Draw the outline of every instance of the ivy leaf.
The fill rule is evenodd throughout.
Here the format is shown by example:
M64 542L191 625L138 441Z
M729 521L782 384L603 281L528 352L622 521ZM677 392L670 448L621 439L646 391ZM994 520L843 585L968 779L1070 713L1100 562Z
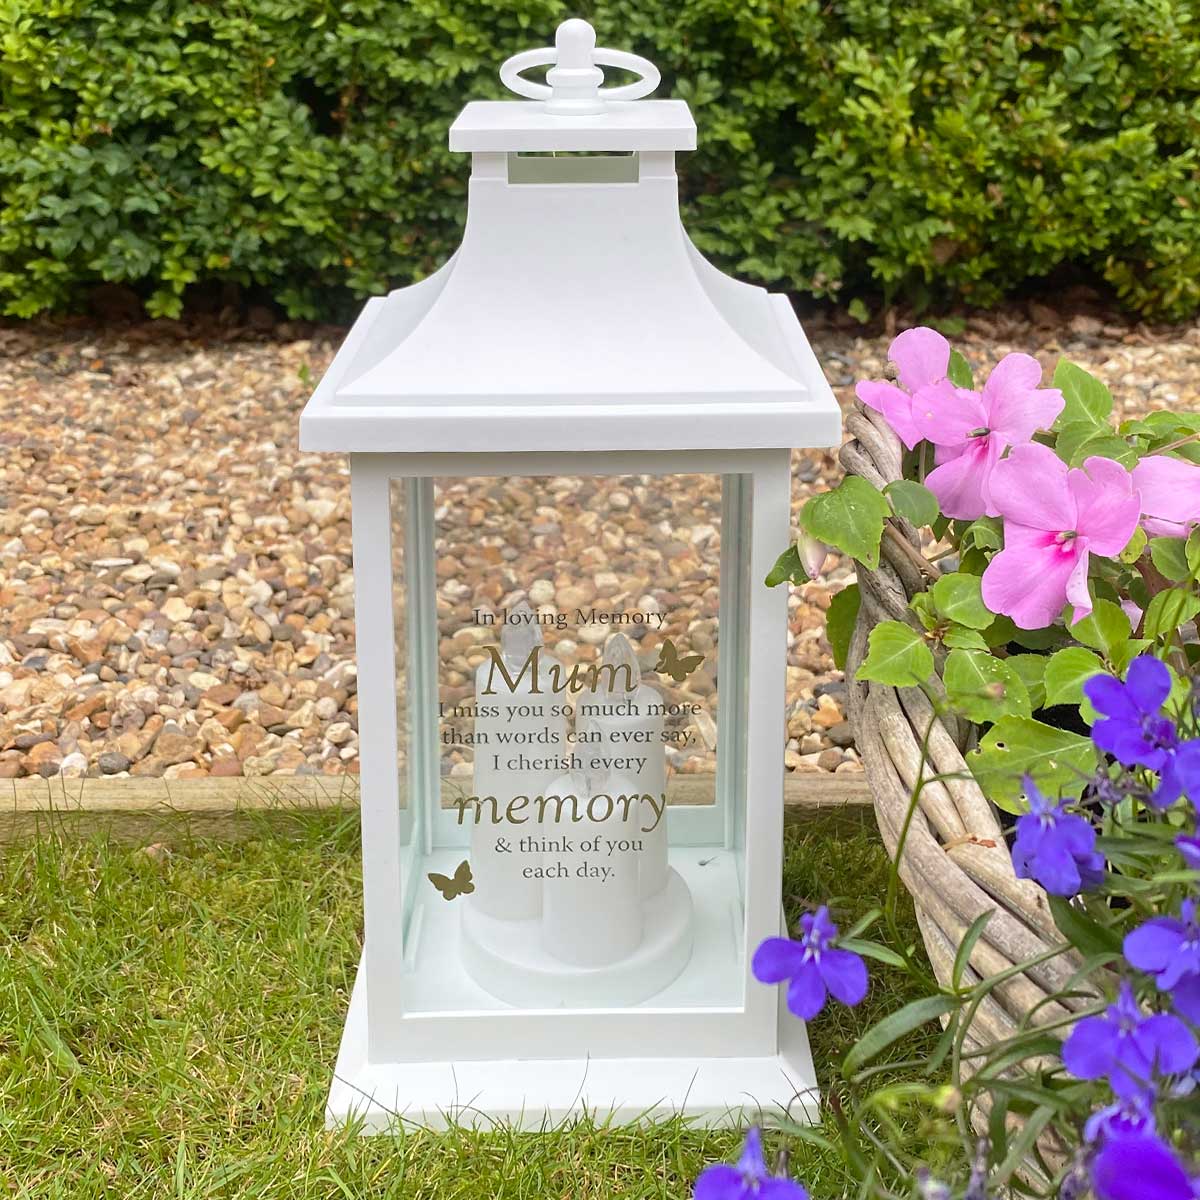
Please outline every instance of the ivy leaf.
M1078 642L1100 652L1105 659L1112 661L1131 635L1131 625L1129 618L1119 605L1109 600L1097 599L1091 614L1070 627L1070 633Z
M858 669L857 677L896 687L918 686L928 680L934 669L933 654L920 635L908 625L899 621L890 620L879 623L869 634L869 653Z
M1030 716L1032 711L1029 694L1019 675L1003 660L984 650L953 649L947 657L943 673L948 699L957 711L976 723L994 722L1006 715Z
M1020 801L1022 776L1028 772L1047 794L1053 796L1062 789L1077 786L1080 775L1090 773L1096 765L1096 751L1090 739L1068 731L1055 728L1029 717L1004 716L981 739L980 747L965 757L971 771L988 797L1001 808L1014 813L1025 811Z
M861 594L858 584L851 584L833 595L826 616L826 636L830 645L835 666L840 670L845 669L851 639L858 615L861 602Z
M886 486L884 491L897 515L904 517L918 528L929 526L936 520L940 512L936 496L927 488L913 480L902 479L894 481Z
M1104 664L1096 654L1080 646L1059 650L1046 661L1045 672L1045 694L1047 704L1080 704L1084 702L1083 685L1086 680L1098 674L1106 674Z
M957 350L952 349L947 370L947 378L957 387L969 389L973 387L973 375L971 367L965 357Z
M1113 399L1109 390L1101 381L1067 360L1060 360L1053 375L1053 386L1061 390L1065 401L1064 408L1053 425L1057 431L1072 423L1087 422L1093 426L1107 429L1113 406Z
M785 581L797 585L810 581L805 569L797 546L793 543L777 560L765 580L766 586L774 588Z
M872 569L878 566L881 539L886 519L892 514L886 498L869 483L858 476L847 476L836 489L811 497L801 512L801 525L814 537L837 548Z
M1148 638L1170 636L1181 625L1193 619L1200 611L1200 597L1184 589L1172 588L1158 593L1151 599L1144 616L1142 630Z
M961 573L945 574L935 582L931 591L939 612L949 620L979 630L987 629L996 618L982 601L980 576Z

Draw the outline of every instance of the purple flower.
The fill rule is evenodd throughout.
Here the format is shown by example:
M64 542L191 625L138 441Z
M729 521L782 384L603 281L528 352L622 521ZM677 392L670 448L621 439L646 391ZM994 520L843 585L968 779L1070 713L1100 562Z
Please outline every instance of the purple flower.
M866 966L861 957L851 951L833 948L832 943L838 932L836 925L830 920L827 907L822 905L815 913L805 913L801 920L803 933L799 941L781 937L766 938L757 948L752 961L752 971L760 982L771 984L790 980L786 1003L793 1014L805 1020L813 1018L824 1005L827 992L843 1003L852 1006L858 1004L866 994L868 979Z
M1192 1200L1197 1194L1197 1181L1191 1177L1170 1148L1156 1136L1141 1135L1111 1139L1097 1155L1092 1165L1092 1183L1097 1200Z
M1200 836L1179 835L1174 842L1184 860L1187 867L1192 870L1200 871Z
M1012 856L1017 877L1034 879L1052 894L1070 897L1084 889L1098 886L1103 877L1104 859L1095 849L1096 831L1085 818L1066 812L1062 802L1052 805L1027 775L1023 783L1030 811L1017 820Z
M1147 921L1126 935L1122 950L1130 964L1153 975L1160 990L1172 990L1183 977L1200 973L1200 924L1194 898L1183 900L1178 917L1157 917Z
M1134 1100L1157 1074L1172 1075L1189 1071L1200 1055L1200 1048L1185 1024L1170 1014L1145 1014L1139 1007L1130 984L1122 980L1116 1002L1103 1015L1083 1018L1076 1025L1064 1044L1062 1056L1064 1066L1076 1077L1089 1080L1107 1077L1114 1093L1120 1098Z
M1160 782L1151 799L1151 803L1158 808L1167 808L1184 793L1194 800L1200 800L1200 740L1194 740L1179 745L1169 751L1160 772Z
M707 1167L697 1179L694 1188L694 1200L808 1200L808 1193L802 1185L784 1177L768 1175L765 1164L760 1133L757 1127L752 1127L747 1134L742 1154L736 1165L718 1164Z
M1084 1125L1084 1141L1091 1146L1101 1144L1114 1137L1126 1137L1157 1132L1154 1110L1155 1092L1149 1089L1138 1089L1121 1099L1093 1113Z
M1084 691L1089 701L1106 718L1095 722L1092 731L1092 738L1096 746L1128 766L1141 765L1156 770L1163 768L1178 742L1174 723L1162 713L1162 706L1171 689L1170 673L1164 664L1149 654L1134 659L1129 666L1125 684L1106 674L1095 675L1084 683Z

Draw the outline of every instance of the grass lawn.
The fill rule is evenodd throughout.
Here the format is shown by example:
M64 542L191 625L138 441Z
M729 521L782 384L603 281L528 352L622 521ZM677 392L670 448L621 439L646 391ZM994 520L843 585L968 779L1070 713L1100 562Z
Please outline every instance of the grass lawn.
M635 1130L582 1121L539 1134L453 1132L370 1138L323 1131L323 1106L358 957L361 913L357 813L296 816L236 844L179 837L166 858L110 841L55 837L0 849L0 1198L341 1197L465 1200L554 1197L572 1200L689 1197L691 1180L706 1162L734 1155L739 1134L691 1130L678 1121ZM824 899L845 924L883 897L886 863L870 814L849 811L807 818L788 825L785 894L792 916ZM906 997L904 978L872 963L872 991L859 1010L827 1010L809 1028L821 1082L857 1034ZM792 1164L817 1199L842 1195L841 1162L796 1145ZM919 1055L931 1034L898 1045L897 1056ZM911 915L904 932L919 940Z

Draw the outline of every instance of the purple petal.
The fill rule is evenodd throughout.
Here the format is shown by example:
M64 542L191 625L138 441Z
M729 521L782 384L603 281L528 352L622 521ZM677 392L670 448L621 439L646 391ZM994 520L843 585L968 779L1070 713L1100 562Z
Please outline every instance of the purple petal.
M745 1200L749 1194L742 1175L735 1167L725 1164L716 1164L706 1168L696 1180L694 1187L694 1200Z
M1101 713L1108 717L1137 722L1141 714L1125 684L1107 674L1097 674L1086 680L1083 686L1084 693L1093 706Z
M1200 1052L1195 1039L1183 1021L1169 1014L1155 1014L1143 1021L1134 1035L1142 1052L1158 1073L1167 1075L1180 1074L1189 1070L1196 1062Z
M806 1189L799 1183L788 1179L776 1177L769 1177L760 1184L759 1189L755 1196L754 1200L809 1200L809 1195Z
M1160 709L1170 693L1171 677L1168 668L1157 658L1150 655L1140 655L1133 660L1128 669L1126 680L1127 695L1142 713L1153 714Z
M1200 740L1186 742L1177 748L1173 756L1173 770L1176 781L1182 792L1195 802L1200 802Z
M1127 961L1137 969L1156 974L1165 970L1180 953L1186 937L1186 930L1182 922L1170 917L1150 919L1126 935L1123 942L1123 952Z
M892 342L888 350L888 357L896 366L900 381L911 393L946 377L950 356L950 345L943 335L928 327L915 327L899 334Z
M854 1006L861 1002L866 994L868 983L868 973L864 962L860 956L850 951L841 949L828 949L822 953L817 963L821 977L830 994L845 1005Z
M1175 1008L1178 1013L1193 1024L1200 1026L1200 975L1192 975L1181 980L1172 991L1172 1000Z
M759 1180L766 1176L766 1168L762 1145L761 1134L758 1126L751 1126L747 1132L742 1152L737 1164L737 1169L745 1176Z
M1066 897L1073 897L1079 893L1082 881L1078 866L1066 846L1054 840L1046 839L1031 862L1034 878L1051 894Z
M1068 1071L1079 1079L1096 1079L1108 1074L1115 1057L1118 1037L1116 1025L1104 1017L1095 1016L1082 1019L1076 1025L1063 1045L1062 1060Z
M826 987L814 963L805 963L803 968L792 980L788 988L787 1003L789 1009L795 1016L808 1021L816 1016L824 1005L826 996Z
M751 967L755 978L761 982L769 984L779 983L796 975L804 961L804 949L799 942L784 937L768 937L760 944L753 955Z
M1186 865L1190 869L1200 871L1200 836L1181 835L1176 839L1175 844Z
M1097 1200L1193 1200L1195 1193L1188 1175L1171 1150L1155 1137L1142 1135L1109 1139L1092 1163L1092 1182Z
M1092 730L1092 739L1098 748L1111 755L1127 766L1143 765L1153 769L1158 769L1168 762L1167 751L1152 745L1144 736L1140 721L1131 721L1125 718L1111 718L1097 721Z

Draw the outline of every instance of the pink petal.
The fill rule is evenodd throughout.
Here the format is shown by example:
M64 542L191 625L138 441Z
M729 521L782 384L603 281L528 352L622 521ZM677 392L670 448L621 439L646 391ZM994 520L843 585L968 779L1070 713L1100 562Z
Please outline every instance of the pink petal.
M971 520L985 515L989 507L987 489L1001 450L1001 444L990 437L972 438L961 454L936 467L925 479L926 486L936 495L942 514L957 519Z
M882 413L891 427L910 450L922 439L913 422L912 413L912 399L909 394L893 384L879 381L861 381L856 386L855 391L858 398L865 405Z
M1055 533L1075 529L1076 508L1068 483L1068 467L1050 448L1036 443L1015 446L1006 458L997 463L989 478L989 496L996 513L1018 524Z
M1041 629L1055 623L1066 601L1068 584L1077 564L1076 539L1059 543L1056 534L1006 520L1004 530L1005 548L990 561L982 577L982 597L989 610L1009 616L1022 629Z
M1144 530L1149 537L1161 536L1165 537L1186 538L1190 534L1191 526L1176 522L1162 520L1146 517L1142 522Z
M901 384L909 391L914 393L922 387L936 383L947 376L950 354L950 346L946 339L934 330L927 327L916 327L903 332L894 339L888 350L888 357L896 366Z
M981 395L968 389L956 388L946 379L940 383L924 387L913 396L911 406L913 423L922 438L940 446L957 446L968 442L973 432L986 426L986 408Z
M1200 466L1183 460L1165 455L1151 455L1138 462L1132 472L1133 486L1140 493L1142 511L1146 516L1183 524L1200 520Z
M1059 389L1039 389L1043 370L1037 360L1027 355L1014 353L1006 356L993 370L983 389L983 396L988 412L987 426L1001 435L1010 445L1028 442L1036 431L1049 428L1062 410L1065 402Z
M1076 529L1088 538L1092 552L1110 557L1119 554L1128 543L1138 523L1141 506L1133 491L1133 482L1129 472L1119 462L1099 457L1090 457L1085 461L1083 469L1070 470L1069 485L1078 513Z
M1068 579L1066 587L1066 599L1073 607L1073 614L1069 622L1072 626L1091 614L1093 607L1088 585L1089 556L1088 539L1083 536L1074 540L1073 544L1077 555L1075 565Z

